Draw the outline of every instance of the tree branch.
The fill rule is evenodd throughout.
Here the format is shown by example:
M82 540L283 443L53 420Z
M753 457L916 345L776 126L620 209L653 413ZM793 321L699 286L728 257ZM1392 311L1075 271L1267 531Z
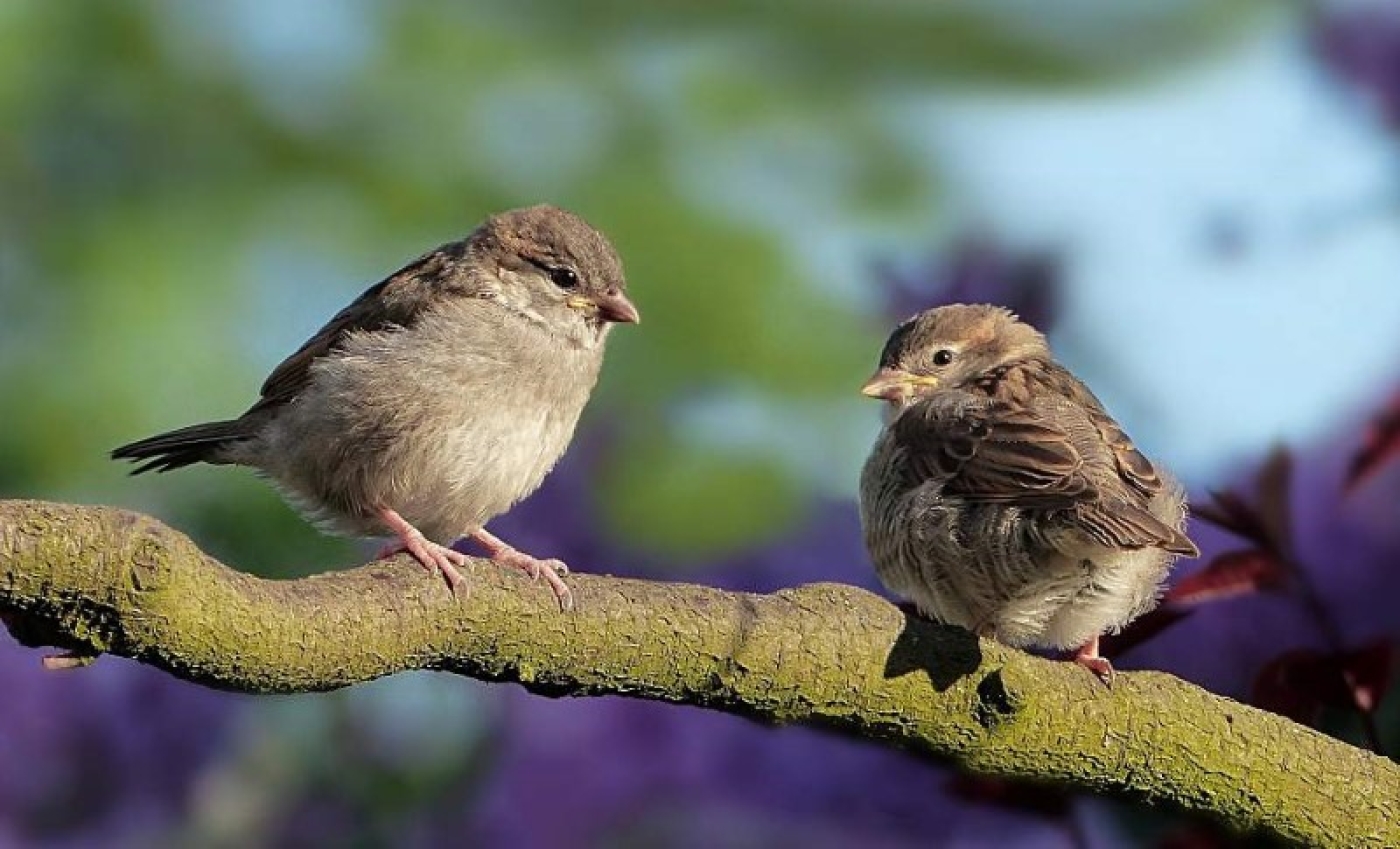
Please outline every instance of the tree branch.
M707 707L777 724L800 722L913 750L982 774L1053 782L1206 814L1242 830L1320 847L1400 846L1400 766L1284 719L1208 693L1163 673L1120 673L1111 692L1080 667L1038 658L906 615L871 593L839 584L815 584L764 595L582 574L569 577L578 609L562 615L549 592L483 561L473 564L470 596L453 598L443 583L402 559L291 581L264 580L229 569L153 518L113 509L28 501L0 501L0 613L21 643L125 656L210 687L254 693L325 691L409 669L441 669L488 681L511 681L546 696L622 695Z

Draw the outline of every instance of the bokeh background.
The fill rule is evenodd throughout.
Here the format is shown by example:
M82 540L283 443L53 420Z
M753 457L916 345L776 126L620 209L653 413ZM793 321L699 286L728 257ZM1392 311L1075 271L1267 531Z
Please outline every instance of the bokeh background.
M532 2L33 2L0 3L0 495L117 504L161 516L225 560L263 575L293 576L363 561L370 548L317 535L248 472L205 468L131 480L104 452L137 436L241 411L268 370L361 289L498 209L546 200L577 210L614 237L646 323L615 334L604 376L572 451L537 496L493 526L505 538L586 569L764 590L822 579L875 587L860 541L852 494L880 412L855 393L895 321L944 300L995 300L1033 317L1145 449L1179 473L1199 502L1213 489L1253 495L1255 475L1278 445L1291 451L1292 487L1266 473L1265 494L1290 517L1297 567L1287 579L1240 584L1128 644L1119 668L1161 668L1230 696L1270 703L1259 682L1307 679L1279 657L1364 658L1368 703L1318 696L1297 714L1358 745L1400 752L1398 699L1385 700L1400 598L1400 472L1383 467L1347 492L1342 476L1400 379L1400 14L1394 4L1188 0L1128 2L981 0L950 2L687 4ZM116 658L66 675L41 671L37 654L0 635L0 845L711 846L1213 846L1225 839L1205 825L1100 800L963 778L905 755L802 729L766 729L733 717L617 699L551 701L441 675L405 675L329 695L254 699L202 690ZM1197 520L1205 557L1181 576L1246 543Z

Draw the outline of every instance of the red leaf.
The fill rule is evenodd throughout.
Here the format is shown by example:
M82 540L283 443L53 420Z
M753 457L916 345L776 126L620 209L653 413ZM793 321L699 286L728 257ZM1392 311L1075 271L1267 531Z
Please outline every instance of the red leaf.
M1355 710L1367 713L1374 712L1389 687L1395 647L1388 639L1379 639L1359 648L1336 655L1306 649L1287 652L1267 663L1256 678L1252 702L1258 706L1290 717L1306 724L1313 724L1323 706Z
M1156 845L1156 849L1225 849L1240 845L1235 839L1222 833L1218 828L1204 825L1191 825L1177 830L1169 834Z
M1352 696L1351 702L1361 711L1374 712L1389 688L1394 656L1394 645L1388 639L1382 638L1343 655L1341 667L1348 688Z
M1278 550L1290 551L1292 534L1291 489L1293 465L1291 452L1284 446L1276 446L1256 476L1256 484L1258 496L1258 515Z
M1365 481L1389 459L1400 452L1400 393L1396 393L1385 409L1371 421L1367 429L1361 449L1352 458L1344 483L1345 491L1351 492Z
M1256 548L1228 552L1218 556L1205 567L1177 582L1166 595L1167 600L1177 604L1192 606L1207 602L1249 594L1281 585L1287 573L1282 563L1272 553Z
M1330 701L1316 685L1320 670L1325 662L1325 656L1313 650L1302 649L1287 652L1273 659L1262 668L1254 682L1251 702L1257 706L1307 725L1315 724L1324 702ZM1331 678L1333 687L1341 687L1340 675L1333 674Z
M1070 810L1070 797L1065 791L1046 785L969 775L957 775L950 781L949 788L954 795L970 801L1011 809L1055 819L1066 816Z
M1113 635L1107 635L1101 638L1100 650L1104 657L1116 658L1139 645L1148 641L1192 614L1193 610L1164 605L1158 607L1135 620L1120 633Z
M1210 492L1211 501L1191 508L1194 515L1268 549L1275 546L1269 527L1254 507L1233 491Z

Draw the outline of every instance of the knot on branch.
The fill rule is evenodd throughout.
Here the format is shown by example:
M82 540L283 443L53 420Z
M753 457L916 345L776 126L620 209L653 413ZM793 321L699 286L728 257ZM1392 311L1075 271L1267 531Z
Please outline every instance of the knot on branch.
M1002 669L998 668L985 675L978 684L976 689L977 699L973 711L974 719L984 728L990 730L1010 720L1019 710L1023 699L1006 685Z

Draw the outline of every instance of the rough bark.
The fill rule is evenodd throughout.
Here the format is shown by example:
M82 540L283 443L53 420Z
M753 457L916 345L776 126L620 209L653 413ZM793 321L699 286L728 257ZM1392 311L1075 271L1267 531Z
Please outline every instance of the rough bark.
M60 646L82 655L108 653L129 657L206 686L252 693L326 691L409 669L441 669L488 681L511 681L543 696L625 695L727 711L765 722L815 725L934 757L982 774L1051 782L1206 814L1241 830L1300 844L1337 847L1400 846L1400 766L1274 715L1222 698L1158 672L1121 673L1110 691L1080 667L1035 657L915 618L866 591L838 584L813 584L766 595L726 592L706 587L579 574L569 577L577 608L560 614L548 590L484 562L472 565L470 595L461 598L405 558L297 580L265 580L232 570L203 553L186 537L151 518L121 510L29 501L0 501L0 615L24 644Z

